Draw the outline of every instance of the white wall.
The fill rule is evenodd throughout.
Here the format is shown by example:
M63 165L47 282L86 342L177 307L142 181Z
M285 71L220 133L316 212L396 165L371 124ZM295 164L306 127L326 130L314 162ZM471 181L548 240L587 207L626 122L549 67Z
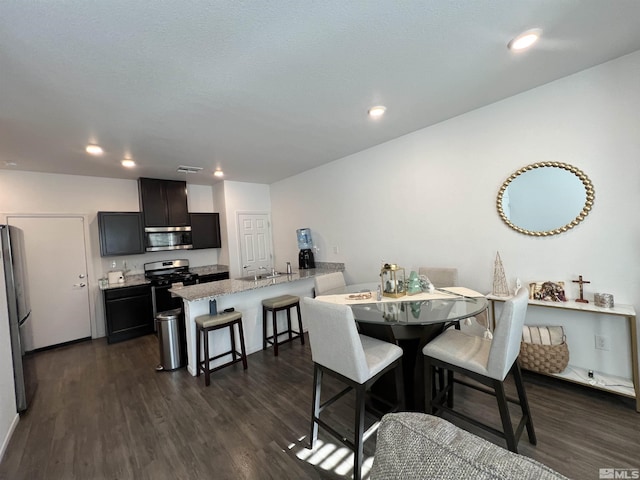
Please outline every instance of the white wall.
M2 264L2 252L0 249L0 461L1 461L19 417L17 413L15 395L15 389L13 373L13 364L9 326L5 279Z
M270 187L267 185L241 182L225 181L223 187L225 207L225 216L228 249L229 248L228 254L230 273L231 278L242 276L243 272L241 266L241 261L239 248L238 229L238 214L243 213L271 213L271 208Z
M154 252L142 255L132 255L117 257L100 257L97 211L140 211L137 181L67 175L60 175L18 171L0 170L0 222L4 222L6 214L82 214L87 216L89 227L89 236L87 245L90 297L92 312L92 336L99 337L105 334L102 294L97 285L97 279L104 276L111 268L114 260L118 269L126 268L132 273L143 273L143 263L159 260L181 258L188 258L192 267L218 263L218 249L171 252ZM215 212L212 187L188 184L188 207L191 212Z
M218 253L219 263L226 265L230 265L229 256L229 242L223 239L228 239L228 217L226 209L225 193L224 182L219 182L213 186L213 192L214 204L216 205L219 212L220 228L220 232L222 240L222 246Z
M617 303L639 305L640 222L635 211L640 203L640 143L638 133L640 129L640 51L405 136L271 185L272 215L276 261L286 261L297 252L295 229L308 226L319 249L315 260L345 262L348 282L364 282L377 278L382 261L395 262L410 270L422 265L459 267L461 284L483 292L491 291L496 250L500 252L511 287L518 276L525 283L538 280L565 280L569 297L575 298L579 287L570 281L581 275L592 282L584 288L588 299L596 292L613 293ZM496 213L496 196L505 178L523 166L542 161L566 162L584 171L595 185L595 207L583 223L565 234L546 238L528 237L508 228ZM629 327L621 318L575 315L550 315L546 309L529 310L532 321L539 317L548 324L566 325L573 364L630 377ZM614 346L608 353L593 348L593 332L609 335Z

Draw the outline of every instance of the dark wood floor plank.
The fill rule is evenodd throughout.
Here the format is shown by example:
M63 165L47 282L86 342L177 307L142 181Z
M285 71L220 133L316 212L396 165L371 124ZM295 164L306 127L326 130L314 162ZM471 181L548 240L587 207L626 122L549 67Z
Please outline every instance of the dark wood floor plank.
M270 349L250 355L248 371L237 364L214 373L210 387L204 387L204 379L191 377L185 370L158 373L154 369L158 359L158 342L153 335L111 345L100 339L35 354L39 382L37 394L28 412L21 418L0 467L0 480L80 480L249 479L333 479L341 477L296 458L308 442L312 376L313 372L309 347L293 343L282 347L277 358ZM632 400L525 372L525 382L538 437L538 446L531 446L524 435L518 447L521 453L541 461L571 478L598 478L598 468L640 468L640 415L634 411ZM494 398L466 388L456 387L456 406L498 427L500 422ZM329 419L348 434L353 431L352 393L326 411ZM342 389L340 383L328 377L323 385L323 398ZM339 444L321 429L319 439L331 450L337 450ZM501 440L451 419L455 423L501 445ZM375 437L365 444L365 456L375 453ZM507 383L508 393L515 395L513 384Z

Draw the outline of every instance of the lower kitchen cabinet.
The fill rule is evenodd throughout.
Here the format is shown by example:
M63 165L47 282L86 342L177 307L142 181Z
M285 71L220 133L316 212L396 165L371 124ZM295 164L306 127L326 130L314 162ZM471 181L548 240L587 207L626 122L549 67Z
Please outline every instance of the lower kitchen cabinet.
M206 274L200 274L198 277L198 282L199 284L212 282L216 281L225 280L229 279L229 272L220 272L222 273Z
M154 332L154 321L151 285L142 285L104 290L104 297L107 339L108 343L113 343L149 334Z

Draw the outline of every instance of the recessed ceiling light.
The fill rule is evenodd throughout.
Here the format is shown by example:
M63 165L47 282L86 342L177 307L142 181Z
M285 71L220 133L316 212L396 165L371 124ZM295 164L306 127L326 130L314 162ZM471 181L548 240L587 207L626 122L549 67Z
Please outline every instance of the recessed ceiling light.
M86 152L92 155L102 155L104 152L102 148L98 145L92 144L90 144L86 146Z
M121 161L121 165L127 168L131 168L136 166L136 163L132 159L126 158Z
M219 169L216 169L214 172L214 176L219 177L223 177L224 175L223 171Z
M523 50L528 48L534 44L539 38L542 32L540 29L531 29L521 34L510 41L507 46L510 50L517 51Z
M369 116L373 118L379 118L384 115L386 111L386 107L384 106L372 106L368 111Z

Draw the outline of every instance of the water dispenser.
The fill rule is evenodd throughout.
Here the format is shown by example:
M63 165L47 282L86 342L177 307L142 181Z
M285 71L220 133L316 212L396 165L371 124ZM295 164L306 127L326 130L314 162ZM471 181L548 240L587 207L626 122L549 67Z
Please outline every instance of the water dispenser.
M308 228L297 229L297 234L298 248L300 249L299 256L299 269L310 269L315 268L315 262L312 249L313 247L313 241L311 235L311 230Z

